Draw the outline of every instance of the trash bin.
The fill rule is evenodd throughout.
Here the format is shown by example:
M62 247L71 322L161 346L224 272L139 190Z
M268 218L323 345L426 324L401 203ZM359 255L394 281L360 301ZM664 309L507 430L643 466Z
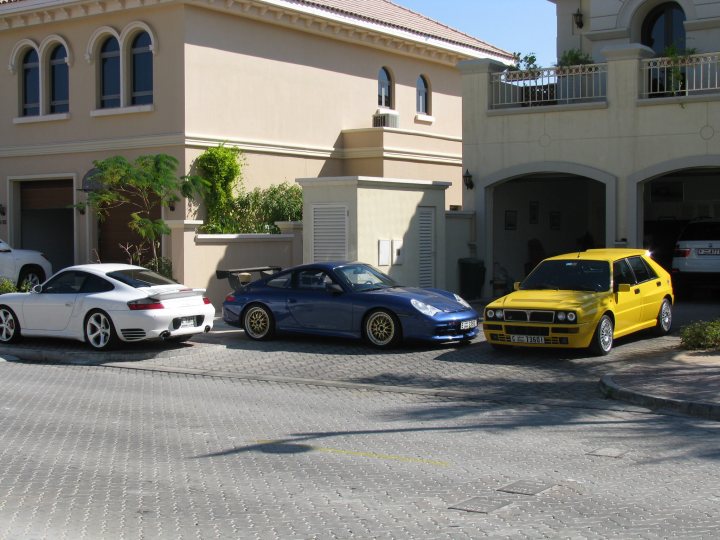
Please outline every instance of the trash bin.
M460 295L466 300L472 300L481 298L482 294L482 289L485 279L485 269L483 260L475 258L461 258L458 260L459 268L459 279Z

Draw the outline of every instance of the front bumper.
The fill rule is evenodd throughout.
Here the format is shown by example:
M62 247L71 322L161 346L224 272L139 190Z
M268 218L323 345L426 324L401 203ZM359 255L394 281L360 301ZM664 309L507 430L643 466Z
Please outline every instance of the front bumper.
M591 342L595 328L593 324L577 324L571 325L522 323L497 321L497 322L483 322L483 332L486 339L490 344L508 345L525 347L568 348L588 348Z
M439 343L470 340L479 335L480 331L480 324L478 315L474 312L468 312L461 315L454 314L438 319L431 319L421 316L401 318L403 330L403 337L407 339L414 339Z

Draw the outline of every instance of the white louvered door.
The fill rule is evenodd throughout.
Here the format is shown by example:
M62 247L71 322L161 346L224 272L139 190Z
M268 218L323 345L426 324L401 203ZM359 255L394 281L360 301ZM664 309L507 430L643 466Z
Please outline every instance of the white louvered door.
M347 248L347 219L348 211L346 206L334 205L319 205L313 207L313 231L312 235L313 243L313 262L337 260L344 260L348 259Z
M418 207L419 255L418 267L419 273L419 281L418 283L420 287L435 287L435 209L431 207Z

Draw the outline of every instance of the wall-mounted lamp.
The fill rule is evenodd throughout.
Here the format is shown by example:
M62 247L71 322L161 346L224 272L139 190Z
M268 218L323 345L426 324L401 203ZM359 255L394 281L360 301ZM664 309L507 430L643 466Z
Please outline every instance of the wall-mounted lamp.
M175 211L175 204L174 202L170 202L168 205L169 210L171 211Z
M463 182L465 186L468 190L470 190L474 188L474 183L472 177L472 176L466 168L465 174L462 175Z
M583 15L579 7L576 12L573 15L573 19L575 26L579 29L583 28L584 25L583 20Z
M6 207L0 203L0 216L5 216L6 214Z

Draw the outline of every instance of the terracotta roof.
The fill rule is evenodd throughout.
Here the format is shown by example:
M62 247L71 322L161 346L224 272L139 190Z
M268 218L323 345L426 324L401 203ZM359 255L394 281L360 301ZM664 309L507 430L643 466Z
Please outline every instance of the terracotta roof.
M294 5L328 12L367 23L384 26L390 29L407 32L422 38L432 38L452 45L464 47L482 53L512 60L512 54L421 14L387 0L278 0L290 7ZM0 4L17 3L25 0L0 0Z
M407 31L425 37L431 37L452 44L464 46L478 51L511 59L512 54L421 14L387 0L285 0L289 4L295 4L315 7L346 16L396 29Z

